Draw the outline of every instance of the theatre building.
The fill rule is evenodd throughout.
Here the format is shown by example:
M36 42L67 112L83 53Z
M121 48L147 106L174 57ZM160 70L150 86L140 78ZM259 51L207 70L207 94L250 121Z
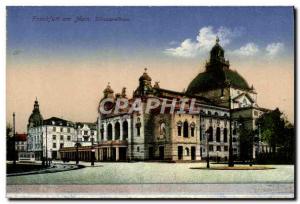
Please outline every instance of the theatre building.
M87 149L95 151L95 159L99 161L157 160L170 161L199 161L205 159L209 153L209 157L214 160L227 160L229 155L229 143L230 123L231 121L233 144L233 156L238 157L239 153L238 118L244 117L248 120L247 127L250 131L256 128L255 123L256 118L267 110L258 106L257 101L257 94L253 86L249 86L246 80L236 71L230 69L229 61L225 60L223 48L219 44L218 38L210 53L210 58L205 67L205 71L198 74L187 87L186 91L180 92L161 88L158 82L153 83L151 78L146 69L137 81L138 85L131 97L127 96L125 87L120 93L115 93L110 84L103 90L103 95L100 100L99 105L105 100L110 102L105 103L105 108L112 111L108 113L99 112L97 124L98 134L98 143ZM200 113L177 113L180 108L177 104L173 113L167 113L163 114L157 109L152 110L148 113L146 109L147 100L152 98L167 102L169 105L175 98L179 101L183 100L187 100L187 104L191 105L191 99L196 99L194 106L200 109ZM129 106L121 111L115 112L115 102L119 99L125 99L129 101ZM135 103L136 100L141 100L141 107L142 111L129 111ZM259 149L254 145L253 150L253 154ZM74 153L75 149L73 147L73 153L70 159L74 159Z

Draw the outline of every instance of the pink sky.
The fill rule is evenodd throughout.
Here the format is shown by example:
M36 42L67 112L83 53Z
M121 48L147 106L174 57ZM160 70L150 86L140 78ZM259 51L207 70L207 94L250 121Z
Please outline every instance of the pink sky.
M12 122L12 113L16 111L16 128L18 132L25 132L28 119L32 111L35 98L37 97L40 104L40 109L44 118L55 116L74 121L78 121L95 122L97 117L97 107L100 99L103 95L102 91L109 81L116 94L120 92L123 86L127 87L127 95L131 97L133 90L138 86L138 79L143 72L145 67L148 67L148 72L153 81L160 81L160 86L163 88L180 91L187 87L190 81L195 77L197 73L203 70L204 62L198 62L186 60L176 61L143 59L139 60L132 60L128 59L123 61L114 60L106 61L82 61L81 63L61 60L45 62L29 62L24 64L11 61L7 66L7 76L6 80L7 88L7 122ZM293 64L286 61L279 63L251 62L231 62L231 69L235 69L247 80L250 85L253 84L258 94L258 104L262 107L273 109L278 106L287 116L290 121L293 122L294 114L294 79Z

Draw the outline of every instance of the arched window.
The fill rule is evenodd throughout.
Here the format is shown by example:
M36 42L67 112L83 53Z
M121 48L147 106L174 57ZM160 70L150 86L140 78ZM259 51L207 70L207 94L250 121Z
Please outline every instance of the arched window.
M123 140L127 140L128 138L128 123L129 122L125 121L123 123Z
M177 135L180 136L181 136L182 128L182 123L180 120L177 124Z
M220 127L217 127L216 132L216 141L219 142L220 142Z
M140 118L137 118L136 128L137 130L137 136L140 136L140 131L141 125Z
M183 135L184 137L188 137L189 132L188 128L189 130L189 126L187 121L185 121L183 127L184 125L183 130Z
M121 123L117 122L115 124L115 140L119 140L120 138L120 124Z
M224 137L223 141L226 142L227 142L227 128L224 128L223 132L224 136Z
M109 124L107 126L107 140L112 140L112 126L113 125Z
M191 123L191 136L194 137L195 127L195 123L193 123L195 122Z
M164 122L163 121L160 125L160 135L165 136L166 134L166 126Z
M207 131L208 137L209 142L210 141L213 141L213 129L211 125Z
M186 156L189 156L189 148L185 148L186 154Z
M105 139L104 138L104 128L102 124L100 131L101 140Z

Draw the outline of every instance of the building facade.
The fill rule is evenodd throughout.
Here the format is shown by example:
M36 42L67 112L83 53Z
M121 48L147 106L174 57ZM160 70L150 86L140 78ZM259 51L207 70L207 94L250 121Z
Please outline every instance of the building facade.
M44 120L40 112L39 107L38 101L36 100L34 105L34 109L29 119L28 126L27 152L33 152L36 160L49 159L63 159L59 151L65 147L75 147L77 143L83 146L91 146L92 142L97 143L97 136L96 124L90 123L76 123L56 117L52 117Z
M240 118L243 118L246 126L249 130L256 130L255 120L267 110L258 106L257 101L257 94L253 86L249 86L246 80L236 71L230 69L229 61L225 60L223 48L219 44L218 38L210 53L210 58L205 67L205 71L198 74L191 82L188 86L186 91L180 92L164 89L160 87L158 82L153 84L152 80L146 70L139 79L139 84L134 92L132 97L128 98L126 92L126 88L122 89L121 93L115 94L109 83L103 91L103 95L99 104L106 100L104 109L113 111L106 113L99 111L97 124L98 134L98 143L92 147L86 147L84 151L90 152L94 148L96 160L101 161L149 160L180 161L199 161L208 158L218 161L221 160L228 160L229 154L229 143L230 133L232 133L233 156L237 159L240 153L239 140L239 134ZM191 99L195 99L195 107L200 109L200 113L195 114L185 113L179 113L180 107L175 106L175 112L165 114L155 110L148 113L146 110L146 104L148 99L156 99L169 104L175 99L179 101L187 100L187 104L192 104ZM116 103L121 99L125 99L129 101L128 108L121 111L114 111ZM64 154L71 159L75 159L75 148L63 148ZM142 111L127 111L135 105L135 100L140 100ZM253 146L253 158L260 149L259 144Z

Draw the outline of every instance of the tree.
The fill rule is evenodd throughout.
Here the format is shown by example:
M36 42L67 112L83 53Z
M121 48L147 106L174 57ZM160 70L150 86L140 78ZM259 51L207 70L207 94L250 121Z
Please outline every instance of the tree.
M277 107L275 110L268 112L264 114L257 120L257 125L258 123L261 133L261 140L267 142L270 146L272 150L272 152L276 152L276 148L282 146L284 141L284 136L285 126L286 122L282 112L281 113Z
M260 130L261 136L261 141L267 142L271 148L274 160L278 160L293 161L294 149L294 126L290 123L287 120L281 111L277 108L274 110L266 113L261 116L256 122Z
M6 126L6 154L7 160L13 160L14 143L13 136L13 130L12 126L8 123Z
M252 156L253 140L255 133L255 132L248 129L247 130L245 122L241 116L238 120L239 128L238 127L239 134L240 160L244 162L248 160L252 160Z

